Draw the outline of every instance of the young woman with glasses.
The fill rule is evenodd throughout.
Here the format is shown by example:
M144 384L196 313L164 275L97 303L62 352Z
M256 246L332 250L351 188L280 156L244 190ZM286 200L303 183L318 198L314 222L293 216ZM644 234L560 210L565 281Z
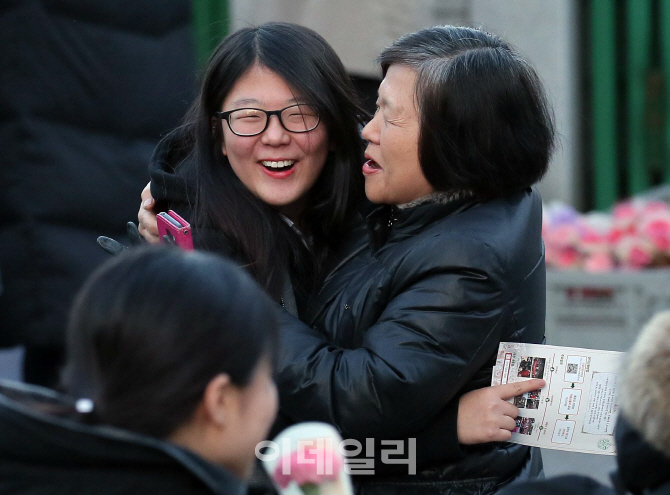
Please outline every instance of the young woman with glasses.
M298 293L298 306L315 286L329 259L341 250L349 232L359 218L358 211L363 195L363 179L360 173L362 150L359 128L364 119L364 112L358 105L354 90L341 62L330 46L314 31L295 25L271 22L258 28L242 29L227 37L211 56L200 93L188 114L184 125L171 133L159 144L151 163L152 193L160 209L171 208L183 213L194 227L194 246L225 253L245 267L272 297L293 308L292 293ZM158 240L145 226L155 220L146 209L140 211L151 218L141 217L140 232L149 240Z

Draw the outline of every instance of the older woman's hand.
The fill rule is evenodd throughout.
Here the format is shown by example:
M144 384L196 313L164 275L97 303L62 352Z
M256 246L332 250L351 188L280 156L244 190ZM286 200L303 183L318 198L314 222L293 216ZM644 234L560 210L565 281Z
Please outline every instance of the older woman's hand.
M150 181L143 190L141 195L142 201L138 214L139 232L149 243L155 244L161 242L158 233L156 214L153 210L155 202L151 194L150 187L151 183Z
M474 444L492 442L508 441L511 437L511 432L516 426L515 419L519 413L519 409L507 401L507 399L544 387L546 382L540 379L532 379L526 381L488 387L472 391L465 394L460 398L458 411L457 426L458 439L461 444Z

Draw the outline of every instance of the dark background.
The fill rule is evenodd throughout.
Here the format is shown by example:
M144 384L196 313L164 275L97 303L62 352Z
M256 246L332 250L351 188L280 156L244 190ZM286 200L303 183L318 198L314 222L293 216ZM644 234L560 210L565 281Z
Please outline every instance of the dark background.
M0 160L0 267L3 289L0 299L0 346L25 345L25 379L34 383L53 384L63 348L67 313L74 294L88 274L108 256L95 242L100 234L122 239L127 221L136 220L141 190L148 181L147 165L154 147L161 135L178 124L195 94L195 63L190 0L128 0L109 2L85 0L5 0L0 3Z

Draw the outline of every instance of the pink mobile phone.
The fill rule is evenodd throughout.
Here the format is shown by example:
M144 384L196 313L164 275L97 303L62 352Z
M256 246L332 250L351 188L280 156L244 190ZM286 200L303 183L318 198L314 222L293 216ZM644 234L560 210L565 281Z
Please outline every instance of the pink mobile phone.
M167 212L162 212L157 215L157 223L159 235L161 242L169 242L167 239L171 240L183 250L193 250L193 242L191 232L190 224L175 212L172 209Z

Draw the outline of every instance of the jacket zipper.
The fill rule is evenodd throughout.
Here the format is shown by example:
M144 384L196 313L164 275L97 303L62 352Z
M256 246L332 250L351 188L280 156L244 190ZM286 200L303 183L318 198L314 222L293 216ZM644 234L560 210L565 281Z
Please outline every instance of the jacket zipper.
M397 207L394 205L392 205L390 214L388 222L388 228L391 229L394 223L397 219Z

